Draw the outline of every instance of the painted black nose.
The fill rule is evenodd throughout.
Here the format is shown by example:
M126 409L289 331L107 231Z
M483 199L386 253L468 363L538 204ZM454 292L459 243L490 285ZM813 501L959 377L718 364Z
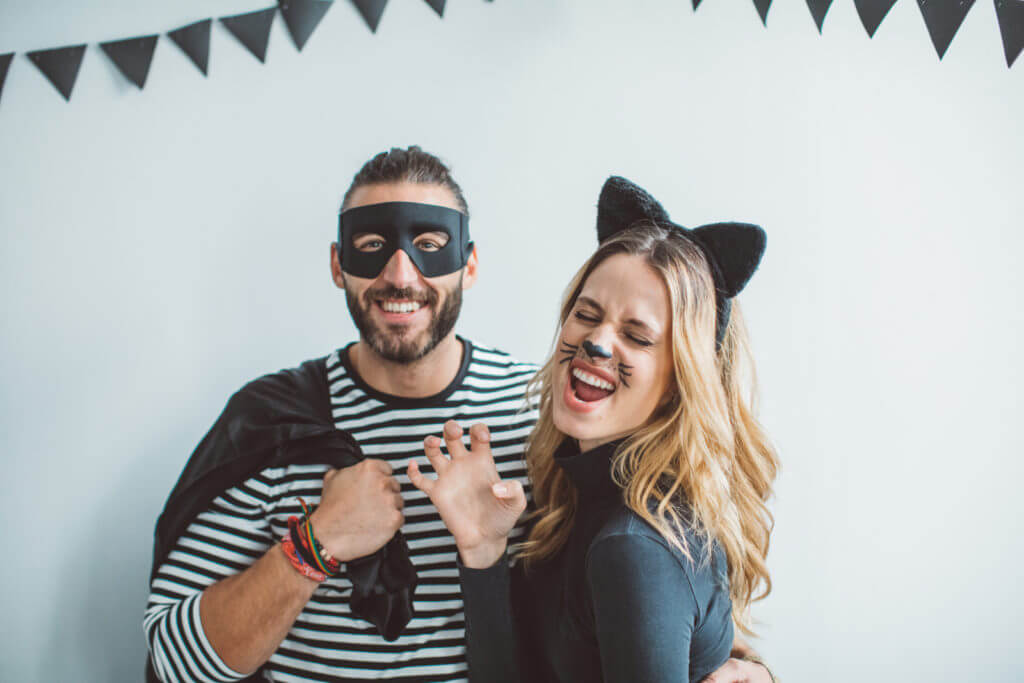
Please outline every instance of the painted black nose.
M603 347L592 343L588 340L584 340L583 345L584 351L593 358L602 358L607 359L612 357L612 353Z

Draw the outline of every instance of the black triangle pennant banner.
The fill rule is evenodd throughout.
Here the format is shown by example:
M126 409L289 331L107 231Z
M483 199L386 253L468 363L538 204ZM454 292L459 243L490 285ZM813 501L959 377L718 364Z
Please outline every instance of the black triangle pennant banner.
M443 17L444 10L445 8L446 0L426 0L427 4L439 15L437 16Z
M820 33L822 32L823 23L826 15L831 4L832 0L806 0L809 9Z
M125 77L133 83L140 89L144 87L158 38L157 34L123 40L103 43L100 46Z
M272 24L277 8L272 7L268 9L221 18L220 20L225 26L260 62L264 62Z
M995 6L999 25L1004 47L1004 52L1008 67L1011 66L1024 47L1024 0L995 0Z
M212 20L206 19L169 32L168 36L190 59L205 77L207 75L210 46L210 39Z
M9 67L15 53L7 53L9 54L0 55L0 95L2 95L3 86Z
M917 0L921 12L934 46L941 60L962 22L976 0Z
M752 0L762 21L763 25L766 25L766 19L772 0Z
M862 23L869 36L873 37L883 19L891 8L895 4L896 0L854 0L855 7Z
M356 7L371 30L375 33L380 22L387 0L353 0Z
M308 39L332 4L333 0L279 0L279 6L287 27L298 50L301 51Z
M28 57L47 78L68 102L69 102L87 44L29 52Z

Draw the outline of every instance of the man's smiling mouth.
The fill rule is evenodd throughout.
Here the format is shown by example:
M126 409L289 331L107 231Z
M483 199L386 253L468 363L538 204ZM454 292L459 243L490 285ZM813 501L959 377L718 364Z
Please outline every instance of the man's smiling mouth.
M396 300L389 299L385 300L379 300L375 302L378 307L385 312L392 313L406 314L415 312L425 305L423 302L406 300Z

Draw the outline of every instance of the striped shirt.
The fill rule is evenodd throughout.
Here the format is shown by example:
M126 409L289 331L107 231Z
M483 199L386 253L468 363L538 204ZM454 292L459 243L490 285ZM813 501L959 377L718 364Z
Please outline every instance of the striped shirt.
M423 462L423 438L440 433L443 422L452 418L465 427L481 421L490 427L492 450L501 478L517 478L527 485L523 454L525 440L536 419L536 409L525 404L525 384L538 369L502 352L465 341L459 374L443 392L431 397L413 399L382 394L365 383L349 366L347 348L333 352L326 361L335 424L355 437L366 456L385 460L392 466L403 496L405 521L402 528L419 578L414 598L414 616L398 640L386 642L369 623L352 615L348 603L352 583L342 576L322 582L262 671L272 681L466 681L463 605L454 542L429 499L410 483L405 467L412 456ZM204 634L198 611L204 588L251 565L287 532L287 517L301 514L297 497L318 504L326 465L294 465L281 468L267 468L217 497L188 527L154 577L143 623L155 669L163 681L234 681L244 678L221 661ZM512 538L520 537L523 529L517 527Z

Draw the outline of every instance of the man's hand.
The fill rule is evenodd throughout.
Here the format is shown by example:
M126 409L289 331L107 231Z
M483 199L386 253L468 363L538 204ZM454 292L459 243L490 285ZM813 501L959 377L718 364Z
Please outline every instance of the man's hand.
M772 677L768 670L763 664L739 659L731 658L721 667L701 680L701 683L772 683Z
M343 562L366 556L383 547L399 529L404 522L403 503L398 482L392 475L392 467L382 460L366 459L357 464L340 470L332 469L325 474L320 506L309 516L317 539L332 556Z
M486 426L480 422L470 428L471 450L467 451L462 442L462 428L453 421L448 421L442 430L450 459L441 452L441 440L436 437L427 437L424 442L425 453L437 474L436 480L423 475L415 461L410 461L408 471L411 482L430 497L455 541L464 564L471 568L485 568L495 563L505 551L508 535L526 507L526 499L521 483L516 480L501 481L490 450L490 435Z

